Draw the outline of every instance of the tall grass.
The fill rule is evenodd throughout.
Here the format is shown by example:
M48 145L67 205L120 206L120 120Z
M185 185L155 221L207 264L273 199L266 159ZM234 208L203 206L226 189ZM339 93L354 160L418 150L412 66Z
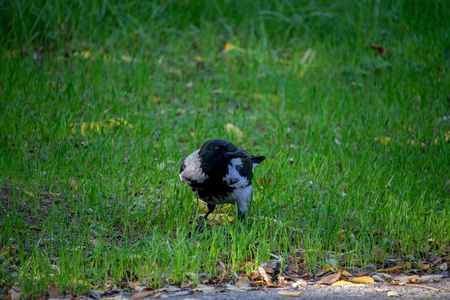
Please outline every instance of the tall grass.
M125 280L156 286L190 279L198 283L198 273L216 274L221 261L232 271L248 272L279 254L284 265L289 254L305 255L309 273L319 272L330 258L346 252L344 266L355 269L371 262L382 266L386 261L376 255L377 247L386 255L413 256L418 260L441 254L449 240L449 140L450 129L449 76L448 2L442 1L183 1L20 1L2 2L0 34L3 40L0 74L1 98L0 106L1 266L6 281L21 286L26 297L38 295L54 282L63 290L77 293ZM214 136L228 139L252 153L269 157L255 171L255 193L248 224L215 224L189 240L188 236L199 213L192 194L177 178L181 160ZM224 128L229 122L243 130L242 140ZM369 47L371 43L388 49L385 58ZM226 42L234 48L224 51Z

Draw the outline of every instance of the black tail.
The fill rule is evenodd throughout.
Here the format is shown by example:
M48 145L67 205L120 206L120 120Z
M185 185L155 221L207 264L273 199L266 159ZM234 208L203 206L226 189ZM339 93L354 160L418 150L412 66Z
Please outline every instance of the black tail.
M264 156L251 156L252 163L255 164L259 164L267 158Z

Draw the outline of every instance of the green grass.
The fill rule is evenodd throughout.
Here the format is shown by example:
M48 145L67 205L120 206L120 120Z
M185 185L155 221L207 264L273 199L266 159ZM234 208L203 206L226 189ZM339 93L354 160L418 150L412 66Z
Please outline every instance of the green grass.
M304 253L309 273L319 272L330 258L346 252L345 266L351 269L374 263L384 267L387 254L424 260L431 255L445 256L450 242L450 122L441 119L450 115L449 4L445 1L221 1L91 1L2 1L0 35L2 39L0 70L0 173L1 283L21 286L24 297L33 297L46 291L53 282L62 290L79 293L122 281L135 281L154 286L194 279L199 272L217 276L219 260L227 265L230 279L234 271L250 272L277 252L286 264L288 255ZM240 228L235 224L214 224L203 234L188 238L199 213L191 192L177 179L181 160L210 138L226 138L253 154L269 157L255 171L255 196L249 212L249 223ZM245 133L241 141L223 126L231 122ZM386 58L379 55L367 45L376 44L387 48ZM83 125L99 124L100 130L81 130ZM222 50L227 41L235 47L229 51ZM384 253L380 260L374 251L379 247Z

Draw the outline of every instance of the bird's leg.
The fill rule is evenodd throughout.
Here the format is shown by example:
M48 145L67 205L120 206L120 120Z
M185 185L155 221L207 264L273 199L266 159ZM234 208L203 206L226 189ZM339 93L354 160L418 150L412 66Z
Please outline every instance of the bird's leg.
M238 210L238 220L242 222L244 221L245 216L245 212L242 212L239 208Z
M203 227L207 220L207 218L211 212L212 213L215 209L216 205L214 204L207 204L208 210L204 217L200 221L197 225L195 231L196 232L201 231Z

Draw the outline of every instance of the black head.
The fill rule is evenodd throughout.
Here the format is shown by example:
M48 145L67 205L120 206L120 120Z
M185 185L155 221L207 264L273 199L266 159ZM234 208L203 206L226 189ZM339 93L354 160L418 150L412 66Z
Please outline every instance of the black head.
M228 165L229 161L234 158L250 158L249 154L243 150L238 148L230 142L222 139L213 139L204 143L199 152L199 156L200 156L204 163L209 165L214 166Z

